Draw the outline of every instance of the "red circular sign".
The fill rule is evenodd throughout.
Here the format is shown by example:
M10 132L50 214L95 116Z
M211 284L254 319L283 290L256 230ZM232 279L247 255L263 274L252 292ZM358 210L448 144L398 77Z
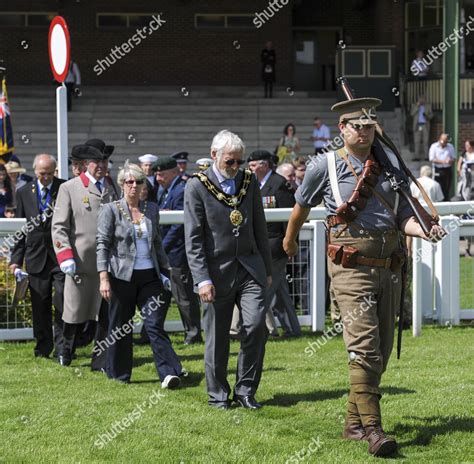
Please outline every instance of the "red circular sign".
M50 25L48 37L48 48L50 64L53 75L58 82L64 82L69 70L70 62L70 37L67 24L63 17L59 16L55 16Z

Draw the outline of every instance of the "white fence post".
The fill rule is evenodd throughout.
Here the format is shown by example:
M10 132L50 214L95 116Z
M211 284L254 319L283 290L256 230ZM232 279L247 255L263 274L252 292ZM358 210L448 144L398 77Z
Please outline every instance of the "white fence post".
M412 291L412 329L414 337L421 335L422 321L423 297L423 275L422 271L423 265L422 258L423 260L423 252L421 238L415 237L413 241L412 260L413 264L412 268L413 272Z
M310 221L313 226L312 255L311 280L311 305L312 331L323 331L325 327L326 284L325 286L326 264L326 229L323 221Z
M459 324L460 318L459 277L459 269L460 265L459 252L459 233L460 221L458 217L452 215L440 217L440 225L445 228L448 234L436 247L435 260L436 306L438 313L438 322L442 324L449 323L455 325Z

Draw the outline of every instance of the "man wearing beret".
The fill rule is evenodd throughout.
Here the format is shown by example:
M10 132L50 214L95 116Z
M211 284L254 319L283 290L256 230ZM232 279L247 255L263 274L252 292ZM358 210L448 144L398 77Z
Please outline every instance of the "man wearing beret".
M107 335L107 303L103 301L99 291L99 277L96 266L96 244L97 218L100 207L104 204L118 199L118 195L112 184L105 177L107 170L107 160L114 148L97 139L93 139L86 144L73 147L71 157L85 161L85 170L79 176L64 183L60 187L52 222L52 239L57 259L61 269L66 275L64 293L64 308L63 312L64 328L64 340L63 351L59 357L60 365L70 366L78 325L89 320L98 320L96 343ZM105 365L105 353L93 349L92 370L101 370Z
M185 332L184 344L188 345L202 342L200 316L200 305L198 296L194 291L194 286L186 255L184 232L184 225L175 224L161 226L162 243L169 260L171 268L170 275L172 293L178 306ZM181 176L176 160L170 157L160 157L154 164L153 168L156 174L157 181L161 188L161 194L158 200L159 210L184 210L184 193L186 182Z
M271 256L263 207L259 188L256 179L249 170L242 171L238 168L245 162L242 158L245 150L244 142L235 134L225 129L216 134L211 145L211 157L215 163L205 171L195 174L186 184L184 208L186 220L185 225L186 249L190 268L202 302L206 303L204 311L204 325L206 336L205 367L209 406L228 410L230 406L231 388L227 380L227 369L229 353L229 334L234 304L238 306L241 312L242 325L241 344L233 400L245 408L256 409L261 407L254 397L261 377L267 332L265 326L265 294L267 286L271 286Z
M267 328L272 332L277 330L274 324L272 309L276 300L277 291L280 299L282 312L277 312L278 318L286 336L301 336L301 330L286 278L286 269L288 258L283 248L282 244L286 229L286 223L278 222L268 222L267 228L272 257L272 285L267 293ZM264 208L291 208L295 205L294 190L284 177L273 171L272 154L266 150L255 150L248 158L249 167L256 177L259 185Z
M396 441L384 433L380 405L381 392L379 387L382 374L386 369L393 346L396 316L400 307L403 255L401 251L401 233L427 239L406 200L392 189L386 177L387 168L406 180L406 173L400 169L398 158L390 151L379 151L380 145L373 145L377 118L375 109L382 102L375 98L361 98L336 104L331 109L339 114L339 127L344 139L344 147L313 159L308 168L303 182L296 192L296 204L291 215L283 245L289 256L297 254L296 238L312 207L324 200L329 215L327 219L328 235L328 263L332 289L340 311L344 340L348 357L350 387L346 420L343 435L344 439L368 441L368 452L376 457L393 454L397 448ZM439 226L435 226L433 233L441 233Z

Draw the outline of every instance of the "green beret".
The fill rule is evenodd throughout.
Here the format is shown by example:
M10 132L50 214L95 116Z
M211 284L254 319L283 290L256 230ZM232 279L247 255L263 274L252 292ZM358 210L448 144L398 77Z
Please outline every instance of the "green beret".
M158 172L164 171L176 168L177 166L177 160L169 156L164 156L162 157L158 157L158 159L153 165L153 171Z

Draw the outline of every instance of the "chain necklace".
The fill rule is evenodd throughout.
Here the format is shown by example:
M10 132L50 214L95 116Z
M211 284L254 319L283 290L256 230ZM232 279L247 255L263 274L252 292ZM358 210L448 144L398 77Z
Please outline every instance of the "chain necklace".
M140 240L141 239L143 235L143 231L141 227L143 219L145 216L146 211L148 202L146 200L144 203L144 207L143 211L138 219L134 220L132 219L126 210L122 208L119 201L117 201L116 204L118 208L124 217L131 223L135 225L138 225L137 236Z

